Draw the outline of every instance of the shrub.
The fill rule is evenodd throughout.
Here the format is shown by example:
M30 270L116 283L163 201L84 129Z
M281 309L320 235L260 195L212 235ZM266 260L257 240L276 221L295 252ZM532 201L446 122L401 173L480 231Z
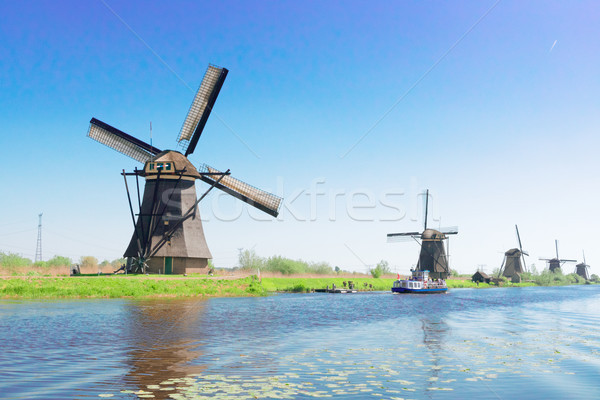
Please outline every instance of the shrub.
M243 270L252 270L261 269L265 261L257 255L254 250L244 250L240 252L238 258L239 267Z
M268 259L264 263L264 270L271 272L279 272L283 274L289 275L294 274L299 274L307 272L307 264L301 261L297 261L289 259L279 256L275 256Z
M369 271L373 278L380 278L382 274L387 274L391 273L388 262L384 260L381 260L377 265L375 268L369 270Z
M14 253L6 253L0 252L0 265L7 267L18 267L29 266L33 264L31 260Z
M97 267L98 265L98 259L92 256L82 256L80 260L80 263L81 267Z
M120 268L124 263L125 265L127 261L126 258L119 258L112 261L111 262L112 267L116 268Z
M69 266L72 264L72 260L70 258L56 255L51 259L46 262L47 266L55 267L64 266Z
M333 270L329 264L324 262L319 262L321 263L314 263L308 264L307 269L306 267L307 272L313 273L316 274L332 274Z
M328 263L322 262L311 263L301 260L294 260L280 256L273 256L267 259L261 258L252 250L240 251L239 258L239 268L248 271L259 269L265 271L279 273L286 275L309 273L316 274L332 274L334 270Z
M303 284L305 283L297 283L297 284L293 286L290 290L292 292L296 293L307 292L308 290L308 288Z

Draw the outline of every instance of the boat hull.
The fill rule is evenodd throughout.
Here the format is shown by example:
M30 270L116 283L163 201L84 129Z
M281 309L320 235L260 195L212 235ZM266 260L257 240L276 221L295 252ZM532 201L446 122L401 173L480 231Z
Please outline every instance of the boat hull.
M443 293L447 292L448 288L430 288L416 289L397 287L393 287L392 289L392 293L415 293L426 294Z

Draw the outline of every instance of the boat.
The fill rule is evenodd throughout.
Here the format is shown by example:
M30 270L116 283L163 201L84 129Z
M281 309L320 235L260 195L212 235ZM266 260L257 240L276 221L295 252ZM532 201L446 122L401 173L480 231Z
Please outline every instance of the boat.
M412 274L410 278L406 279L397 279L393 284L391 289L392 293L420 293L424 294L441 293L447 292L448 289L446 283L443 279L431 280L429 277L429 271L419 271L411 270Z

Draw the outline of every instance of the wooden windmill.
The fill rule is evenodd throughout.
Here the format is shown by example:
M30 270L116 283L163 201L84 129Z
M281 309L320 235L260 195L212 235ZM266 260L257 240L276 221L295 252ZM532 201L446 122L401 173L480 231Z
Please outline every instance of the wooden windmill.
M414 240L419 244L421 248L417 268L418 271L429 271L429 276L434 279L446 279L450 273L449 269L448 256L444 246L444 240L448 240L448 235L453 235L458 233L458 227L442 228L438 230L427 228L429 189L423 194L425 195L424 218L424 230L421 232L414 232L392 233L387 235L388 242L396 242Z
M277 217L282 199L231 177L228 170L224 173L206 165L196 169L188 158L194 151L227 75L227 69L209 65L178 136L178 146L181 151L167 150L163 151L92 117L88 133L89 137L144 164L143 169L127 173L123 172L134 230L131 240L124 254L128 261L128 266L139 272L175 273L205 272L209 260L212 256L206 243L198 207L199 202L215 187L273 216ZM135 176L137 191L137 205L139 212L136 219L127 180L127 176ZM197 178L210 185L207 191L197 200L195 184ZM140 198L139 177L145 178L145 188Z
M499 271L499 276L503 276L515 280L520 280L520 275L527 270L524 256L529 256L528 252L523 250L518 228L515 224L516 233L519 247L510 249L506 251L503 261Z
M556 257L554 258L540 258L540 260L546 261L548 265L549 270L552 272L558 271L556 270L562 271L561 266L562 268L562 265L568 262L577 262L577 260L567 259L560 259L559 257L558 246L558 240L555 240Z
M590 280L589 267L586 262L585 258L585 254L583 251L583 262L576 265L575 269L575 273L580 276L587 280Z

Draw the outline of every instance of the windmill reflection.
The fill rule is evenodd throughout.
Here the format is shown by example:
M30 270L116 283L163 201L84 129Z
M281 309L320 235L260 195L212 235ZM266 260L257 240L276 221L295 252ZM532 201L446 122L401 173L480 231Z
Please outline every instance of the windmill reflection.
M206 368L192 363L202 355L198 348L201 336L200 321L201 317L205 311L205 301L194 299L192 300L170 300L148 301L132 303L128 309L130 313L128 331L128 335L131 341L131 349L128 354L128 361L130 369L125 379L125 386L138 390L151 391L157 399L168 398L174 391L152 389L153 385L158 385L163 381L186 377L191 374L198 374Z
M450 328L442 317L431 316L422 318L421 321L423 333L423 342L428 351L429 359L432 365L430 378L438 378L436 379L430 379L430 386L437 386L436 382L442 372L442 360L447 358L446 354L447 352L444 345L447 336L450 330Z

